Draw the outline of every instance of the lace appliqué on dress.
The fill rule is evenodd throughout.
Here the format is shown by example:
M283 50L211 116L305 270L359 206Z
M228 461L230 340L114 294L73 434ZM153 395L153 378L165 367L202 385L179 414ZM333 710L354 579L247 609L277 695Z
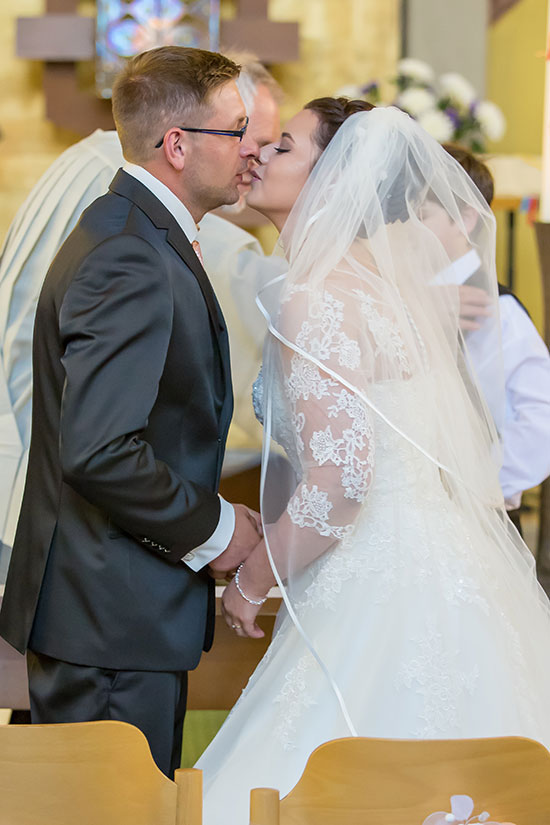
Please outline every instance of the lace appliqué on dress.
M375 356L385 355L391 363L397 365L401 377L409 377L411 373L410 364L398 326L389 318L383 315L376 309L374 299L360 290L353 291L359 300L362 314L366 317L367 324L376 345Z
M389 532L382 529L361 540L361 546L348 546L346 542L333 549L331 553L314 562L311 569L313 580L304 592L303 597L294 607L300 618L306 612L319 606L327 610L335 611L338 606L338 600L344 584L351 579L367 581L375 577L377 583L375 603L387 602L396 585L398 576L395 554L395 537Z
M409 639L415 652L402 666L396 680L396 686L415 690L423 698L423 707L419 714L420 726L409 734L414 738L436 738L449 735L450 730L460 731L460 722L458 708L459 699L465 693L473 694L479 677L479 671L477 666L466 672L461 666L459 650L452 652L447 650L443 636L436 628L436 623L433 619L421 637Z
M322 377L317 366L301 355L293 354L291 361L291 370L290 374L285 381L285 389L287 397L291 402L296 403L300 398L307 402L311 395L318 400L330 395L330 388L338 386L336 382L331 379Z
M283 687L274 702L279 705L278 719L273 732L275 736L283 746L285 750L294 750L298 746L295 742L296 724L303 710L316 704L309 691L307 678L308 674L316 665L314 657L309 652L299 659L295 667L286 674Z
M345 390L341 390L335 397L335 403L328 408L329 418L339 418L341 413L346 413L352 422L351 428L343 429L341 438L332 441L330 455L325 454L324 461L331 461L337 466L343 465L342 484L345 490L345 498L354 499L359 502L364 501L373 477L374 463L374 432L366 405L356 396ZM320 443L314 439L322 433L314 433L310 445L315 459L314 444ZM325 432L331 432L329 425Z
M309 319L303 321L301 329L296 338L296 343L298 347L305 350L320 361L327 361L336 354L339 366L354 370L358 368L360 363L360 349L357 341L349 338L340 328L344 318L344 304L325 290L323 299L312 303L309 310Z
M349 537L353 530L353 525L339 526L331 526L329 522L329 515L334 506L328 499L328 494L318 489L317 485L312 485L310 490L305 483L299 487L299 494L294 495L287 506L287 511L292 522L299 527L312 527L322 536L332 536L336 539L343 540Z

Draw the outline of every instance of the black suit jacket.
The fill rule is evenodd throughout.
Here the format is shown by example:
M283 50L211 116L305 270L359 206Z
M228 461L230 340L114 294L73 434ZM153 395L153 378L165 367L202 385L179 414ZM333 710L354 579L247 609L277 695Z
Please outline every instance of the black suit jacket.
M221 513L217 491L233 404L227 334L221 311L205 272L180 226L158 199L135 178L119 170L106 195L92 203L51 264L39 300L35 326L33 363L34 379L32 436L25 492L0 617L0 634L18 650L31 649L68 662L116 669L185 670L197 666L202 648L210 646L213 627L213 584L206 572L193 573L180 559L212 534Z

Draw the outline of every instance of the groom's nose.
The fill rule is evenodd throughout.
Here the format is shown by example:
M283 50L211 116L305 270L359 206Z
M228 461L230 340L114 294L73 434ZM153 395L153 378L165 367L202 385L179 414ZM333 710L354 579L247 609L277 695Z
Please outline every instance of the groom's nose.
M248 158L249 159L259 160L260 151L260 147L256 139L247 131L244 136L240 144L240 156L244 159Z

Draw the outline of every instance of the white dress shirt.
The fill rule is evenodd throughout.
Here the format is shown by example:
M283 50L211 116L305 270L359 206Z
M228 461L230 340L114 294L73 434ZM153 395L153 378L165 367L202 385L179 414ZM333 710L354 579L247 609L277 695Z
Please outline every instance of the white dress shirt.
M137 179L155 195L174 217L184 232L190 243L197 239L199 229L189 211L178 197L164 184L141 166L126 162L122 167L124 171ZM221 507L219 521L214 533L202 544L184 556L182 560L194 571L198 571L216 558L226 549L230 542L235 528L235 511L232 505L219 496Z
M528 315L512 295L501 295L499 299L505 391L505 407L504 420L499 429L503 456L500 481L507 508L514 509L520 506L522 492L542 482L550 473L550 355L546 346ZM475 250L471 250L437 279L441 282L463 284L477 271L481 262ZM474 334L470 337L477 339L469 350L475 369L481 373L491 374L491 364L498 370L498 354L484 347L483 336Z

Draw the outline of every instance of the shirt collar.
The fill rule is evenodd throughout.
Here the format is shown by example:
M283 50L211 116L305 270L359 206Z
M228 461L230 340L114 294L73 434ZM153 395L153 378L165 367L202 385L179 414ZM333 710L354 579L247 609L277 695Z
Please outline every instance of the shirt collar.
M476 250L472 248L464 255L454 261L439 274L433 281L440 285L462 285L481 267L481 260Z
M173 216L191 243L196 240L199 229L189 211L178 197L163 183L157 178L141 166L127 162L126 161L121 169L138 180L151 191Z

